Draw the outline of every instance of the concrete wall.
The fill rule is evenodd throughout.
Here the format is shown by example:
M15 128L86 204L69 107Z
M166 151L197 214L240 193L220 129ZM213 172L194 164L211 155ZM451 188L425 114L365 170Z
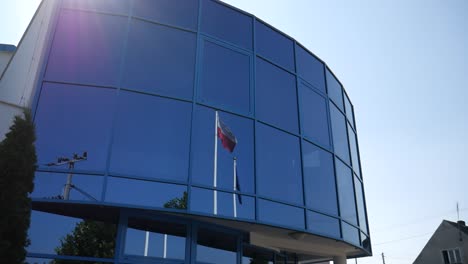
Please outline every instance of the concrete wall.
M0 51L0 75L6 67L13 54L13 52L4 51Z
M15 52L12 56L7 54L0 54L0 72L1 76L0 83L0 141L3 140L4 136L10 126L14 116L22 113L22 107L30 107L39 75L41 66L44 60L46 42L46 38L50 29L51 20L56 0L43 0L39 8L25 32Z
M442 250L450 249L459 248L464 263L468 263L468 235L462 232L463 241L459 240L459 230L448 223L444 221L438 228L434 234L430 239L422 251L413 264L445 264L442 255Z

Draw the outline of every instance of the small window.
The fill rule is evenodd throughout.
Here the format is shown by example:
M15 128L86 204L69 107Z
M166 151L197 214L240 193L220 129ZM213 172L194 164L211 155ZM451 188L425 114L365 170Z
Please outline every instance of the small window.
M197 263L201 262L206 263L218 263L233 264L237 263L237 238L236 236L213 230L203 228L199 228L197 235L196 258Z
M442 251L442 255L444 260L444 264L461 264L462 262L461 253L459 248L454 248L456 249L450 249L444 250Z

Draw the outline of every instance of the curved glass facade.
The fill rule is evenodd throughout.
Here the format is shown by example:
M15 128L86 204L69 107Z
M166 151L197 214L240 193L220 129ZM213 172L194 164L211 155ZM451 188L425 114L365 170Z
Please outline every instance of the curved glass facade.
M141 0L85 1L63 0L58 11L44 77L41 81L35 116L39 168L36 175L29 256L36 257L79 259L104 262L118 260L129 264L142 259L171 259L175 264L194 259L199 263L247 263L254 256L262 256L263 263L293 263L299 257L254 249L240 236L223 229L214 231L200 223L183 220L195 216L240 221L315 235L348 243L362 250L361 256L371 253L353 107L342 86L323 62L294 40L254 17L217 1ZM64 239L80 222L99 227L104 222L114 250L98 254L91 251L74 254L65 252ZM219 122L228 128L237 143L231 152L220 139ZM149 211L170 212L182 217L173 220L155 218L148 223L143 212ZM86 159L77 160L71 167L67 162L57 163L57 157L68 157L85 152ZM70 185L69 199L62 197L68 181ZM225 234L223 242L216 241L216 232ZM41 242L47 232L48 242Z

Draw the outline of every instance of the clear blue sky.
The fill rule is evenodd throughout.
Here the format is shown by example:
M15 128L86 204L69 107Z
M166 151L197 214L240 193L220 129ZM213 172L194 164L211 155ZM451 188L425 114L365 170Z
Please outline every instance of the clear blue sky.
M354 104L360 147L374 257L361 259L357 263L382 263L380 252L385 252L387 264L412 263L433 232L443 219L456 221L455 203L460 202L460 217L468 222L468 122L467 110L468 92L468 2L464 0L437 1L433 0L403 0L385 1L363 0L352 1L280 0L225 0L230 4L253 14L296 39L325 61L343 83ZM14 1L2 1L0 11L0 43L17 44L38 4L39 0L18 0Z

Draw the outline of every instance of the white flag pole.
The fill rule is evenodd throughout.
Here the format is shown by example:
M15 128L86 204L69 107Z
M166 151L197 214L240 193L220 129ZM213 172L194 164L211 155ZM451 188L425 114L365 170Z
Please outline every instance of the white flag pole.
M145 257L148 256L148 252L149 240L149 231L146 231L145 238L144 254Z
M214 149L214 168L213 187L216 188L217 186L217 147L218 139L217 141L218 133L218 124L219 122L218 111L215 111L215 133L214 142L215 140ZM217 192L218 191L214 190L214 215L217 215Z
M167 241L168 235L166 234L164 234L164 238L163 253L163 258L165 259L167 256Z
M237 182L237 171L236 169L237 165L237 161L235 156L233 159L233 188L234 192L237 191L236 180ZM236 193L233 193L233 203L234 213L234 217L237 218L237 208L236 197Z

